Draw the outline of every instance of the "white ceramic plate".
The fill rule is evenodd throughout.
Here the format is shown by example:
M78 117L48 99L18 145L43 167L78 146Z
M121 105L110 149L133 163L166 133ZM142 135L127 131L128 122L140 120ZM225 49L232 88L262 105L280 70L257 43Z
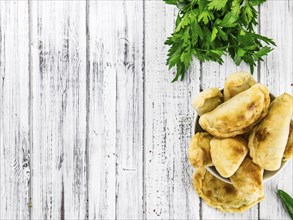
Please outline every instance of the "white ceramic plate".
M278 170L274 171L270 171L264 170L263 178L264 182L265 182L273 178L274 177L286 166L287 162L288 161L282 161L281 166ZM217 171L214 166L206 167L208 166L204 167L213 175L219 179L227 183L232 184L229 178L225 178L220 175ZM194 129L193 130L195 135L198 132L202 132L204 131L199 124L199 116L197 115L195 119L194 125ZM275 96L271 94L270 95L271 101L275 99Z

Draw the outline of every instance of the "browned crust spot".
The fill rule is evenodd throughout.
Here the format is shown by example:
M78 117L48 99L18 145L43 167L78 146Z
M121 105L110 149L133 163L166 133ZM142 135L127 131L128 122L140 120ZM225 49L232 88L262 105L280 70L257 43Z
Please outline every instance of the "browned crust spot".
M264 141L269 134L270 134L267 130L267 128L265 128L261 130L258 130L255 134L256 139L259 141Z

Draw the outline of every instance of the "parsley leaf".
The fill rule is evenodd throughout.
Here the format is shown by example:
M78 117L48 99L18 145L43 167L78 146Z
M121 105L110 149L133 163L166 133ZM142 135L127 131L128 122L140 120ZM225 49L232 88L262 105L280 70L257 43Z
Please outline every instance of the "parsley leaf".
M166 4L177 5L177 0L164 0Z
M219 10L223 9L226 5L228 0L208 0L211 2L209 3L208 4L208 10L212 10L216 9L214 10Z
M198 22L200 22L202 20L205 25L209 23L208 22L213 20L214 18L214 16L212 12L207 10L202 12L201 12L198 17Z
M252 74L256 63L273 50L271 46L276 46L273 40L267 37L255 33L254 27L257 25L258 13L255 7L267 0L163 0L168 4L176 5L180 9L176 20L175 29L171 36L166 39L165 44L170 46L167 56L167 64L169 68L176 67L176 75L172 82L176 81L180 78L182 80L192 61L193 57L198 58L201 62L210 61L215 61L222 65L223 61L222 56L228 54L231 56L236 65L240 65L243 62L248 63Z

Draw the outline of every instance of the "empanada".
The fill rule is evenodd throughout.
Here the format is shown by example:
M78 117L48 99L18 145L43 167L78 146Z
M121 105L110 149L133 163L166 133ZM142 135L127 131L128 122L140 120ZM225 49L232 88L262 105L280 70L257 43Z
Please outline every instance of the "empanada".
M190 163L194 167L211 166L212 162L210 154L210 142L213 137L206 132L199 132L193 136L190 143L188 151L188 155Z
M280 168L283 155L286 145L288 139L289 131L289 126L292 114L292 107L293 103L292 96L286 93L276 98L270 105L269 110L267 115L253 130L249 137L249 141L248 146L250 151L250 155L253 160L253 162L259 165L265 169L271 171L277 170Z
M227 77L224 86L224 101L226 101L236 95L248 89L254 85L256 84L256 82L250 73L242 72L241 71L232 74Z
M222 181L215 177L211 174L203 167L197 169L193 176L193 185L195 189L201 198L209 205L222 211L227 212L242 212L248 209L259 202L264 198L264 193L262 188L253 193L249 193L241 191L237 189L231 184L226 183Z
M249 89L238 94L220 105L212 111L204 114L199 118L199 123L203 129L207 131L214 136L222 138L229 137L233 137L237 135L245 133L251 130L255 124L256 124L267 114L268 108L270 101L269 92L268 88L264 85L256 84Z
M192 104L193 107L198 114L198 115L202 116L201 115L207 112L209 112L216 108L216 107L222 103L222 98L223 96L221 92L218 88L210 88L201 92L195 96L194 101Z
M253 193L263 188L263 172L264 172L263 168L256 164L252 162L251 157L247 156L242 163L234 175L231 176L230 179L234 187L241 191L249 193Z
M293 122L291 119L290 126L290 130L289 135L286 146L283 156L283 161L287 161L293 157Z
M211 147L211 154L212 162L219 173L222 176L227 178L233 175L239 167L242 162L247 154L248 152L247 144L245 140L239 137L220 139L214 137L211 141L210 143Z

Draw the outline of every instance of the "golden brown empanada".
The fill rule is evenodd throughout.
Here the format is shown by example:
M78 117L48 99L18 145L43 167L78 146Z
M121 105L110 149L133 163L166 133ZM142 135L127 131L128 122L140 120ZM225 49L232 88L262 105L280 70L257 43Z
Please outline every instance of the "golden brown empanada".
M222 211L227 212L242 212L248 209L259 202L264 198L264 193L262 188L253 193L249 193L241 191L237 189L231 184L226 183L222 181L215 177L211 174L203 167L197 169L193 176L193 185L195 189L201 198L209 205Z
M201 92L195 96L194 101L192 105L195 110L200 116L205 113L208 112L212 111L214 109L219 105L222 103L222 98L223 96L221 92L218 88L210 88Z
M234 175L231 176L230 179L234 187L241 191L249 193L253 193L263 188L263 172L264 172L263 168L256 164L252 162L251 157L247 156L242 163Z
M224 89L224 101L226 101L236 95L248 89L254 85L256 84L256 82L252 76L251 74L244 72L240 71L232 74L227 77L225 82Z
M257 124L267 113L270 100L268 88L264 85L256 84L249 89L238 94L220 105L212 111L204 114L200 117L199 122L202 128L207 131L214 136L222 138L229 137L233 137L237 135L245 133L251 130L255 124Z
M272 171L279 169L281 164L282 159L288 138L289 132L289 126L292 114L292 107L293 103L292 96L286 93L276 98L270 105L269 111L267 115L253 130L249 137L249 141L248 146L250 150L250 155L254 162L262 167L267 170Z
M194 167L211 166L212 162L210 154L210 142L213 137L209 134L206 132L199 132L193 136L190 143L188 151L188 155L190 163Z
M247 154L248 152L247 144L245 140L239 137L220 139L214 137L211 141L210 143L211 147L211 154L212 162L219 173L222 176L227 178L233 175L239 167L242 162Z
M290 126L290 130L289 135L286 146L283 156L283 161L287 161L293 157L293 122L291 119Z

